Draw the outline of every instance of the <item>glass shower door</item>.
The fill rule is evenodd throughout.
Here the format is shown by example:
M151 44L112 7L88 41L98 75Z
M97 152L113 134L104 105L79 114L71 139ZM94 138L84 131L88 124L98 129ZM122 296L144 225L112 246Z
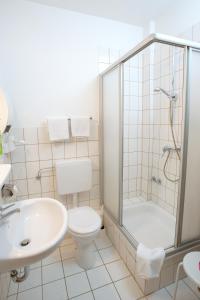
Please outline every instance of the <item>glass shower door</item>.
M180 183L180 162L182 145L184 105L183 101L184 53L184 48L158 43L153 43L134 56L130 58L123 63L124 82L124 91L123 95L124 109L124 118L123 125L124 129L123 142L123 219L122 223L124 227L138 243L142 243L150 248L159 247L168 248L174 246L175 241L176 219L178 196L178 190Z
M103 118L102 123L103 133L102 131L104 143L102 151L103 153L102 171L103 175L103 183L104 189L103 193L104 204L106 208L117 221L119 218L119 213L120 201L119 197L120 193L120 183L121 179L120 174L120 135L119 135L121 124L120 112L121 110L120 106L121 100L121 67L119 66L104 75L102 85L103 89L102 90L103 95L102 96L103 101L102 106L102 114Z

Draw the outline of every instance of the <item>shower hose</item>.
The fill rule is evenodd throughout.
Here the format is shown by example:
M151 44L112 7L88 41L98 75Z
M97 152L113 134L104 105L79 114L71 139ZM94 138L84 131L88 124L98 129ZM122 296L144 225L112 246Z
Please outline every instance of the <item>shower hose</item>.
M178 158L179 162L180 160L180 155L179 150L177 146L174 130L173 125L173 101L170 101L169 114L170 127L172 136L173 143L174 145L174 149ZM179 181L179 178L171 179L167 174L167 170L168 161L172 150L173 149L169 150L164 164L163 171L165 178L169 181L174 183Z

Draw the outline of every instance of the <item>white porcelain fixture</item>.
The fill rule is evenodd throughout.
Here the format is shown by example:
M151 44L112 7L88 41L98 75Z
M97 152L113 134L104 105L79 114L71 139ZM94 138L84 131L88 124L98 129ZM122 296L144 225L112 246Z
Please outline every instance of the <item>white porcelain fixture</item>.
M95 210L89 207L85 206L86 207L79 207L69 210L69 230L75 240L77 244L76 257L77 261L82 268L87 269L93 266L96 258L95 253L92 247L92 242L98 234L101 227L101 219L99 215L95 211Z
M77 245L77 250L76 257L77 261L82 268L87 269L93 266L95 262L95 256L94 251L92 248L92 242L95 238L99 232L101 227L101 219L99 215L95 211L95 210L87 206L83 207L76 207L76 201L74 201L74 206L75 208L68 211L69 215L69 230L75 241ZM76 199L76 193L90 190L92 185L92 167L91 160L87 159L82 159L80 160L63 160L56 164L56 173L58 193L62 195L67 194L71 194L75 193L74 199Z
M151 201L146 201L140 197L134 197L136 198L124 200L123 218L124 226L129 232L138 242L143 244L147 247L152 248L161 247L165 249L173 245L175 234L175 229L176 221L175 217L170 214L162 208L157 205ZM142 221L142 227L141 224L141 219Z
M8 177L11 170L11 165L9 164L0 164L0 191L1 189Z
M68 218L66 209L61 203L56 200L48 198L37 198L33 199L20 201L15 204L14 208L19 208L20 212L11 215L4 219L0 220L0 272L4 272L21 267L28 266L44 258L54 251L63 238L67 230L67 226ZM23 242L28 245L22 246ZM7 208L6 212L10 210ZM13 210L12 206L11 210Z

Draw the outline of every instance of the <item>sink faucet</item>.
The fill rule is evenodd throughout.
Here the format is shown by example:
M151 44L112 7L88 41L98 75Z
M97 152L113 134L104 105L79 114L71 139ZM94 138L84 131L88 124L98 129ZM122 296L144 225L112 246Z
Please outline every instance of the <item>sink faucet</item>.
M19 213L20 211L20 209L18 208L16 208L7 212L8 213L3 213L4 211L16 205L14 203L6 206L0 206L0 220L2 220L14 214L15 213Z

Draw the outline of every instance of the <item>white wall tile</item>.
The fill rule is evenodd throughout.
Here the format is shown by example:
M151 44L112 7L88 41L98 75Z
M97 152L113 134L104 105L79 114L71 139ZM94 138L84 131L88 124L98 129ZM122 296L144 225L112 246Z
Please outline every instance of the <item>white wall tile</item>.
M80 192L78 195L78 200L80 201L84 201L88 200L90 196L89 192L85 191L87 192Z
M135 258L128 252L130 251L127 251L126 260L127 266L131 273L134 274L135 274Z
M46 198L50 198L60 200L58 199L57 198L54 191L53 192L49 192L45 193L42 192L42 197Z
M72 142L66 142L65 145L65 158L69 159L72 158L76 158L76 143Z
M52 153L51 144L39 144L39 156L40 160L51 160L52 158Z
M102 204L100 200L101 199L90 199L89 203L89 207L90 205L93 209L98 210L100 209L100 207ZM80 203L82 203L81 201Z
M96 186L93 186L90 192L90 199L99 199L100 197L99 185L94 185Z
M46 177L42 177L41 180L42 193L46 193L51 192L55 190L54 187L54 183L53 176L50 176Z
M24 146L16 146L16 149L12 152L11 153L11 159L12 163L26 162L25 161L25 151Z
M90 156L94 156L99 154L99 146L97 141L89 141L89 154Z
M40 170L39 161L35 161L33 162L27 162L26 165L27 174L27 178L35 178L38 174L39 168Z
M19 190L18 195L18 199L24 199L38 197L50 197L59 199L62 201L56 190L56 182L54 166L56 161L64 159L68 159L82 157L88 157L89 153L89 143L90 145L90 151L92 155L90 158L92 162L93 174L93 179L91 191L85 192L79 194L79 201L81 206L88 205L95 209L99 209L100 202L99 181L99 164L98 145L98 141L94 140L75 140L63 143L55 143L49 144L47 127L42 127L40 128L29 128L19 131L22 136L24 131L27 138L27 142L25 146L18 146L16 151L12 152L12 165L13 167L11 181L16 184ZM40 169L41 179L39 180L35 180ZM63 204L67 205L65 197ZM24 148L26 152L25 154Z
M34 178L30 179L28 179L28 193L31 194L40 194L41 192L41 186L40 181Z
M39 159L38 145L26 145L25 148L26 157L26 161L38 161Z
M90 135L89 140L97 140L98 142L99 138L99 125L97 121L95 120L91 120L90 125Z
M93 171L92 174L92 184L94 185L98 185L99 183L99 171Z
M48 129L47 127L39 127L38 130L38 137L39 143L48 143L50 142L49 138Z
M90 158L92 162L92 166L93 170L99 170L99 156L91 156Z
M56 143L52 144L52 149L53 159L64 159L64 143Z
M17 197L20 196L28 195L28 187L27 180L14 180L16 181L12 181L14 182L12 183L16 185L18 190L17 195Z
M77 142L77 157L87 157L89 153L88 150L88 143L86 142Z
M46 170L43 170L43 174L45 174L47 176L53 175L53 162L50 158L50 160L41 160L39 161L40 169L44 169Z
M12 164L12 170L13 180L21 179L25 179L26 177L26 167L25 163L14 163L16 164Z

